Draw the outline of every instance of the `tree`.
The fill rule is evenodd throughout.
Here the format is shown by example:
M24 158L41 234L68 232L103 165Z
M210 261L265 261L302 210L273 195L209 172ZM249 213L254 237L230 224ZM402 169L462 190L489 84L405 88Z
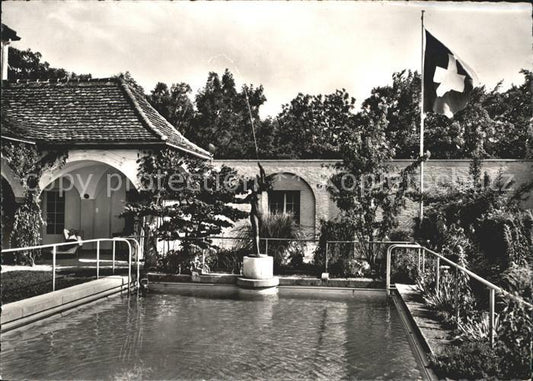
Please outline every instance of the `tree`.
M352 129L353 113L355 99L348 94L344 88L331 94L314 96L299 94L288 104L284 105L282 112L276 117L279 124L277 140L279 144L279 153L290 158L338 158L341 141L340 137L347 130Z
M264 95L262 86L255 88L251 85L244 85L239 93L235 87L235 82L232 74L226 69L221 79L217 73L210 72L205 87L197 93L196 100L197 114L193 120L191 132L187 137L200 146L205 147L214 142L216 149L215 155L219 158L251 158L256 157L250 117L250 112L255 125L259 125L259 109L266 99ZM250 106L248 110L248 101Z
M419 153L420 107L420 76L417 72L413 72L409 70L403 70L392 75L392 85L377 87L372 90L370 96L362 104L362 109L370 115L379 116L385 109L385 117L387 121L384 131L389 142L391 149L394 149L396 158L417 158Z
M420 162L426 158L420 158L401 172L399 177L392 177L393 170L388 163L394 156L395 151L390 145L386 133L388 125L386 105L382 105L379 112L364 110L354 117L353 128L344 132L341 137L344 143L341 147L342 161L335 165L338 172L331 177L331 185L327 188L341 211L342 222L350 226L358 241L366 243L362 245L363 252L371 267L376 268L376 253L372 242L378 240L385 240L392 230L398 226L397 216L404 205L406 192L409 186L413 185L411 176Z
M42 62L42 54L38 52L32 52L31 49L23 50L19 50L10 46L9 51L8 62L9 66L8 71L8 79L11 80L23 79L32 80L40 80L44 81L49 80L54 80L66 78L75 78L86 79L91 78L91 74L79 75L61 68L54 68L46 61Z
M525 77L524 83L519 86L514 85L503 93L499 91L501 83L485 96L484 105L491 118L495 121L495 132L492 141L496 143L491 156L496 157L519 158L532 157L533 153L533 130L531 126L533 111L532 98L533 100L532 87L533 72L524 69L520 71Z
M486 158L490 156L491 149L490 145L493 140L494 135L495 121L492 119L483 105L483 101L486 95L485 89L482 87L473 89L467 107L457 113L450 119L442 115L430 113L426 117L425 140L425 148L431 152L431 158L442 158L446 159L465 158Z
M467 107L450 119L444 116L430 112L426 114L424 136L425 148L430 151L432 158L471 158L477 155L481 157L522 158L532 151L533 143L533 132L530 128L532 111L531 98L531 72L522 69L526 81L520 86L513 86L505 92L500 92L500 84L489 92L483 87L474 88ZM391 148L395 150L395 158L418 158L420 115L419 97L420 93L420 75L414 72L404 70L393 74L391 85L374 88L370 97L363 102L362 109L369 113L379 115L385 109L387 124L385 132Z
M148 152L139 159L139 177L142 183L142 188L137 199L127 204L125 215L132 215L138 221L148 222L145 231L152 238L171 241L180 240L181 248L178 253L186 262L190 261L202 250L215 247L209 237L220 234L223 228L231 227L234 221L244 218L248 214L230 205L237 201L236 196L243 191L242 183L234 170L225 166L219 169L215 168L207 161L182 155L169 149L154 152ZM154 252L152 247L152 257L146 259L150 265L154 266L156 260L161 259L161 255Z
M279 121L275 118L268 117L264 120L260 120L258 124L254 124L256 131L256 137L258 145L259 154L259 158L264 159L281 159L291 157L285 153L283 144L279 141Z
M162 82L158 82L155 87L147 97L152 106L176 128L180 132L185 136L189 137L191 133L191 123L195 115L194 105L188 97L192 90L190 86L184 82L172 84L170 88Z

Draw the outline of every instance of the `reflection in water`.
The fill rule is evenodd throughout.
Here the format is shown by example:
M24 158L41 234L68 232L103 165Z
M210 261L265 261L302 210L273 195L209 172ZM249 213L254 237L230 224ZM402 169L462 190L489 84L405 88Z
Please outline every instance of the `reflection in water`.
M139 300L117 297L94 304L53 320L2 335L1 373L4 379L257 379L300 379L419 378L420 374L397 312L382 293L280 289L274 295L258 295L230 287L181 287L171 294L151 294Z

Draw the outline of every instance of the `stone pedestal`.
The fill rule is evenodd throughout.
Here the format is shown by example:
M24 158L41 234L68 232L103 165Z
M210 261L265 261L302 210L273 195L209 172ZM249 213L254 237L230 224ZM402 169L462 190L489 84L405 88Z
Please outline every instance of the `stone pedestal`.
M258 257L245 256L243 259L243 275L245 278L258 279L268 279L273 277L273 257L265 255Z
M254 257L245 256L243 259L243 277L237 278L237 285L246 288L256 288L261 289L275 287L279 285L279 278L273 276L273 257L265 255L264 256Z

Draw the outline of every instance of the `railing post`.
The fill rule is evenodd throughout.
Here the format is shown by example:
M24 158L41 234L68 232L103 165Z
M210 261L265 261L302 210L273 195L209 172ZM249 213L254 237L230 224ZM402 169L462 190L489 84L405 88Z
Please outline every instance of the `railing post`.
M325 252L325 273L328 273L328 251L329 243L330 242L326 241Z
M115 271L115 260L116 246L116 242L117 241L113 240L112 245L112 272L114 275Z
M55 246L53 246L52 253L52 284L52 291L55 291L56 287L56 259L57 247Z
M391 254L393 247L394 246L390 246L387 250L386 257L386 291L388 295L390 293L391 273Z
M269 239L267 238L265 238L265 254L268 255L268 247Z
M131 270L132 258L132 254L131 243L130 245L128 241L128 288L127 286L128 293L128 297L129 297L131 290Z
M454 297L454 301L456 312L455 310L456 321L458 324L459 320L460 313L459 306L459 301L458 297L459 291L459 271L457 267L455 267L455 278Z
M99 268L100 250L100 242L98 239L97 244L96 261L96 278L99 279Z
M422 251L422 273L425 273L425 249L423 246Z
M438 294L440 289L440 259L438 256L436 259L436 270L435 268L436 274L436 284L435 288L436 290L436 294Z
M417 250L418 254L418 267L417 267L419 274L421 270L421 249L419 249Z
M137 281L136 279L137 296L138 298L140 291L140 247L137 243L136 241L135 241L137 249L136 254L136 269L137 277L136 275Z
M489 295L489 334L490 344L492 348L494 345L494 339L495 331L494 333L495 315L495 290L492 288L490 288Z

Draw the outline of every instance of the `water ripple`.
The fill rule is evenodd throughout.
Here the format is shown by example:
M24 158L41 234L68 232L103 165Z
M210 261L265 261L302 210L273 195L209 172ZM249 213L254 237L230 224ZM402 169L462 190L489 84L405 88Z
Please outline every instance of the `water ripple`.
M107 379L111 380L164 379L300 380L363 379L413 379L421 376L397 312L381 295L322 292L306 293L283 290L277 295L243 298L230 289L225 293L220 291L214 296L205 291L190 290L171 295L151 294L142 299L113 298L41 324L2 335L1 373L5 379Z

